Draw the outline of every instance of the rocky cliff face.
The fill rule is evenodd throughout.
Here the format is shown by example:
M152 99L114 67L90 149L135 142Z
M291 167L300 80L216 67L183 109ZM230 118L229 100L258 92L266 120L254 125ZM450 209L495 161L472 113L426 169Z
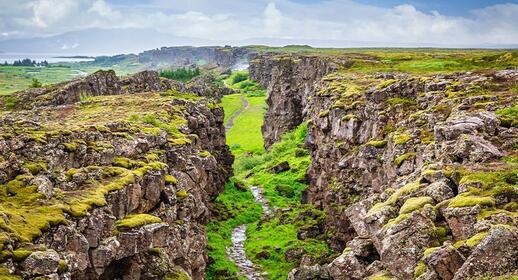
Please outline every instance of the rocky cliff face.
M17 93L18 100L14 110L3 111L0 117L1 138L0 143L0 246L1 252L0 275L29 279L161 279L203 278L207 260L205 251L206 235L203 225L210 215L209 206L213 198L223 190L224 184L232 172L231 166L233 159L226 144L223 123L223 110L207 99L174 90L162 91L169 88L183 87L172 81L160 80L154 72L141 73L120 82L112 71L95 73L83 80L62 84L46 89Z
M329 66L334 57L318 58L305 68L292 67L301 59L266 55L253 63L253 76L269 88L268 109L264 133L268 143L272 143L283 132L304 119L309 123L306 144L311 150L312 163L308 171L309 187L303 200L327 211L325 234L331 247L343 254L325 266L305 264L290 274L292 279L362 279L372 276L394 277L398 279L463 279L516 273L518 268L518 218L517 214L518 170L516 163L518 136L516 110L518 70L440 75L413 75L397 73L364 74ZM299 79L305 73L320 73L308 79Z
M292 55L281 55L273 56L270 54L256 55L250 65L249 69L251 78L258 81L263 87L267 89L268 95L266 102L268 107L262 131L265 145L267 148L280 139L281 135L292 130L302 122L306 115L306 107L308 98L314 90L314 83L328 73L349 66L352 62L349 60L332 60L325 57Z
M162 64L168 64L179 67L183 67L197 65L199 61L200 61L226 69L230 69L234 65L243 60L248 60L249 51L245 48L233 47L164 47L162 48L143 52L139 54L139 62L141 63L157 65Z

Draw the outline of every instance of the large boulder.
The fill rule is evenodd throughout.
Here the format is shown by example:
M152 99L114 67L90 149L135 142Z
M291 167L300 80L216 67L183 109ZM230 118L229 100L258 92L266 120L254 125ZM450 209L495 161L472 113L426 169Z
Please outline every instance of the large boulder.
M497 226L476 246L471 254L466 260L462 266L455 275L454 280L469 279L474 279L478 277L489 276L498 276L518 270L518 230L514 227Z
M450 244L446 244L446 245L435 251L428 256L426 256L424 260L427 268L431 271L441 279L445 280L449 280L453 279L457 270L461 268L465 260L464 256L454 247Z
M336 280L346 280L363 279L367 274L367 265L360 261L351 250L346 248L345 252L337 258L332 261L328 266L329 275Z
M303 266L293 269L288 275L288 280L328 280L332 279L329 275L326 267L321 266L317 264L318 265L308 266Z
M57 272L59 267L60 261L60 257L58 253L54 250L47 250L45 251L37 251L33 252L25 259L21 265L25 272L30 276L42 276L55 273Z
M432 245L435 239L434 226L433 222L416 210L411 214L409 218L405 219L397 224L391 226L381 232L383 236L382 241L383 247L381 253L381 260L394 276L404 279L413 278L414 269L421 257L423 251Z

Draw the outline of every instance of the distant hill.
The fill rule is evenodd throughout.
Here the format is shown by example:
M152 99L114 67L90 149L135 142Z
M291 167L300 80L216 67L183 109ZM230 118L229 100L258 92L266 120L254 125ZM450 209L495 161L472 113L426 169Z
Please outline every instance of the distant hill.
M140 29L136 28L116 29L108 29L92 28L79 31L69 32L54 36L0 41L0 52L23 53L49 53L72 54L103 54L126 53L134 53L163 46L179 45L190 45L195 46L206 45L210 43L209 41L195 38L180 37L168 34L158 32L152 29Z

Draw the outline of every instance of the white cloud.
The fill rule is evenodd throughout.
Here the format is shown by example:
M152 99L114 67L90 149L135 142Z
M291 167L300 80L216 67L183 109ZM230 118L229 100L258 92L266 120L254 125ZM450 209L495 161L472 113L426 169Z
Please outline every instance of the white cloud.
M275 3L271 2L273 3L268 3L265 10L264 11L264 26L266 33L270 35L274 35L278 33L282 30L283 18L281 11L277 9Z
M120 18L121 15L119 11L116 11L111 8L104 0L96 0L88 10L89 13L96 13L101 16L107 18L116 19Z
M32 23L39 28L45 28L54 23L58 22L69 15L77 11L78 6L78 2L71 0L39 0L33 2L31 6L33 11Z
M16 5L7 0L0 0L0 33L11 35L11 30L20 31L15 36L32 36L53 34L93 27L113 27L120 28L129 27L152 28L159 31L180 36L192 37L231 42L253 38L269 37L276 38L295 38L313 40L332 40L362 42L379 42L412 44L433 43L441 45L453 44L479 45L484 43L503 44L518 44L518 4L510 4L495 5L472 11L463 16L447 16L435 11L428 12L419 10L408 4L385 8L359 3L352 0L329 0L311 4L305 4L288 0L254 0L246 1L224 0L219 1L207 0L149 0L136 6L130 6L122 4L114 5L108 0L19 0Z

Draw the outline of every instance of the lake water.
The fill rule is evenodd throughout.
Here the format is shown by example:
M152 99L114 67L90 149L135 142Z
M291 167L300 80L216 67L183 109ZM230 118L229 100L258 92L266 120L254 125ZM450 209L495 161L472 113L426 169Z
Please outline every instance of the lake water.
M6 60L10 64L17 60L22 60L28 58L37 62L46 61L50 63L67 62L79 62L92 61L95 59L87 58L72 58L68 57L74 55L52 54L48 54L26 53L0 53L0 63L4 63ZM67 56L67 58L59 57L61 56Z

